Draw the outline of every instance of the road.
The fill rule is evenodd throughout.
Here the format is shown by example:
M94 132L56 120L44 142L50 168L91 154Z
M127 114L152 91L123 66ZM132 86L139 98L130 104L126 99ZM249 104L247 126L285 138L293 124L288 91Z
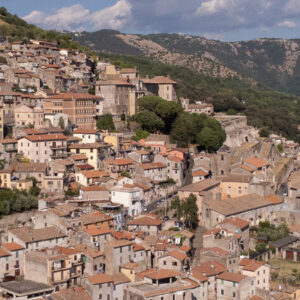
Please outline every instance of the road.
M150 212L156 209L157 207L158 209L158 202L161 202L165 198L164 196L160 198L151 202L150 204L146 205L147 211L148 212ZM175 190L175 191L166 195L168 199L176 195L177 194L177 190Z

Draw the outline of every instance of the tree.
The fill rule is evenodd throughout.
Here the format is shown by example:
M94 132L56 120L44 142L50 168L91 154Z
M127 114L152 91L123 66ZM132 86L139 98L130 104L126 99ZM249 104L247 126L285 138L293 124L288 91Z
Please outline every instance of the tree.
M270 131L267 127L262 127L259 131L260 138L261 137L267 137L269 136L271 132Z
M149 132L154 133L158 131L162 131L163 130L165 125L162 119L159 117L153 112L145 110L144 110L139 113L133 116L133 120L140 124L143 130L145 130Z
M59 128L63 130L65 129L65 122L63 117L61 116L60 116L58 124Z
M123 113L121 115L121 121L126 121L126 115L127 114Z
M138 101L139 110L142 111L146 111L154 113L156 116L163 120L164 124L164 126L162 129L164 134L169 134L172 128L172 125L178 116L183 110L180 104L175 102L169 101L167 101L159 97L155 96L147 96L140 98Z
M122 171L120 175L124 177L131 178L131 177L130 173L126 172L127 171Z
M284 149L283 150L283 145L282 144L278 144L277 147L278 151L281 153L282 153Z
M186 227L189 228L196 228L198 224L198 207L196 201L197 199L195 195L194 194L190 194L183 202L182 204L183 206L183 211L185 222Z
M115 130L115 127L112 116L111 114L105 114L107 115L100 116L97 121L97 128L100 130L111 130L111 131Z
M88 93L92 95L95 95L95 86L92 86L94 87L90 87L88 90Z
M133 140L136 141L142 140L140 139L145 139L151 134L147 131L143 130L140 128L139 127L136 131L136 134L130 138Z
M1 56L0 57L0 64L7 64L7 61L5 57Z
M177 218L179 220L181 219L183 215L183 211L181 203L179 198L177 197L176 197L172 200L171 204L171 208L175 210L176 210Z
M196 201L197 199L195 195L191 194L188 197L180 201L181 200L177 197L172 200L171 204L171 208L176 210L177 216L179 220L182 218L184 219L184 223L187 228L192 229L196 228L198 225L198 207Z

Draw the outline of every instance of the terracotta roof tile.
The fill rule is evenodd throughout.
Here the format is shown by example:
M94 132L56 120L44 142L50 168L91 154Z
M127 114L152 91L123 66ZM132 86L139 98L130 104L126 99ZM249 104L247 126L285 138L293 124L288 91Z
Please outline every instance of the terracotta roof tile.
M256 157L250 157L245 159L244 158L244 162L250 165L255 167L256 168L262 168L260 167L271 165L266 161Z
M98 275L88 276L88 280L94 285L99 284L109 283L114 281L112 279L109 275L105 274L96 274Z
M110 162L112 163L109 164L114 165L130 165L135 163L130 159L124 158L118 158L116 159Z
M0 257L10 256L11 254L5 249L1 247L0 248Z
M236 217L232 217L234 218L227 218L223 220L220 224L231 224L238 227L242 229L250 225L250 222L243 219Z
M162 221L157 219L155 219L148 217L139 217L135 219L134 219L126 224L128 225L143 225L156 226L160 226L162 223Z
M164 257L167 256L172 256L172 257L177 259L181 261L182 261L187 258L187 257L186 253L176 250L171 250L173 251L167 252L164 256Z
M105 171L103 170L91 170L89 171L82 171L82 173L85 177L90 178L96 178L108 176L110 175Z
M266 196L266 199L270 201L271 203L275 204L279 204L284 202L283 199L282 199L276 195L268 195L270 196Z
M245 279L246 277L247 279L247 276L239 274L240 273L225 272L221 274L216 277L217 279L221 279L227 281L235 282L238 283Z
M153 279L160 280L160 279L164 279L172 277L176 277L180 275L182 273L173 270L159 269L161 270L151 269L144 272L143 271L143 276L146 277Z
M162 168L165 168L166 166L166 165L160 162L155 162L157 163L153 163L139 164L139 165L142 169L147 170Z
M139 265L139 263L128 262L123 264L122 263L121 268L123 268L133 270L135 270Z
M73 131L73 134L95 134L101 131L98 130L100 129L77 129Z
M245 270L253 272L257 270L257 269L265 264L266 263L262 261L258 261L250 259L245 258L241 260L239 264L241 266L243 266L243 270Z
M203 276L207 276L208 277L217 275L222 273L226 271L227 270L226 266L225 266L217 261L213 260L210 261L206 262L205 262L196 267L191 271L196 272L200 272Z
M192 174L193 177L198 176L207 176L208 174L209 173L201 169L200 170L194 171Z
M98 226L94 225L90 225L88 228L83 227L83 231L92 236L97 236L101 235L110 234L111 232L111 231L108 226L103 224L104 225Z
M70 156L73 160L77 161L78 160L87 160L88 159L86 155L80 154L75 154Z
M32 142L52 141L59 140L65 140L68 138L65 135L61 134L45 134L41 135L28 135L23 138L30 140Z
M83 187L80 189L85 192L94 191L108 191L108 189L104 187L100 186L96 186L95 185L91 186Z
M10 251L14 251L26 249L24 247L14 242L9 242L11 243L6 243L2 244L2 248L3 247Z

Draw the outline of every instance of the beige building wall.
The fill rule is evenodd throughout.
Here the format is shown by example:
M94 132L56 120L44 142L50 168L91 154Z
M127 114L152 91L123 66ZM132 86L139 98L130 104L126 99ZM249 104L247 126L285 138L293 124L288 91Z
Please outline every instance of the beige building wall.
M247 195L249 190L249 185L248 183L238 182L221 182L220 184L221 196L222 200L225 200L229 198L235 198L241 196Z

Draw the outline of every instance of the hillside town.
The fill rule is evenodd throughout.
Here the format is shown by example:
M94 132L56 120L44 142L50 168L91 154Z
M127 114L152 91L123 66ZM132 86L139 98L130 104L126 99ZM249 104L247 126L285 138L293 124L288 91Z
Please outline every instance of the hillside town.
M207 101L192 101L177 94L177 83L168 76L142 76L137 68L122 68L77 50L59 48L58 43L36 40L8 42L0 38L0 263L0 299L97 300L221 300L300 299L300 178L300 145L280 135L259 136L259 129L248 125L246 115L216 113L212 104ZM175 143L170 136L161 132L148 133L145 137L137 138L138 124L131 117L139 112L138 100L146 96L160 97L165 101L179 103L187 114L204 114L207 118L218 121L226 135L225 141L217 151L206 151L191 143L184 147ZM99 128L99 121L104 116L110 116L115 130Z

